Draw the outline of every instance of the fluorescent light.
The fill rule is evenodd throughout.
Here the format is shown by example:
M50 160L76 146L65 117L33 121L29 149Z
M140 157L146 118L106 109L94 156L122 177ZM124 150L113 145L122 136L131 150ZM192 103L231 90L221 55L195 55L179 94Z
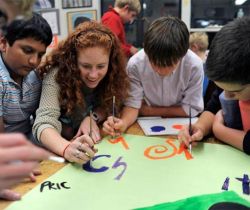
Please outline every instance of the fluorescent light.
M245 0L235 0L235 5L241 5L245 3L247 1Z

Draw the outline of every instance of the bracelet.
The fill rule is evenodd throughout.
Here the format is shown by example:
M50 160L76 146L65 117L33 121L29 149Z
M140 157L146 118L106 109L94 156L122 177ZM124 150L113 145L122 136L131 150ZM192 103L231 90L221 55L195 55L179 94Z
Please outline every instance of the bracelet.
M62 155L62 157L66 158L63 156L65 156L65 152L67 148L68 148L71 143L69 143L64 149Z

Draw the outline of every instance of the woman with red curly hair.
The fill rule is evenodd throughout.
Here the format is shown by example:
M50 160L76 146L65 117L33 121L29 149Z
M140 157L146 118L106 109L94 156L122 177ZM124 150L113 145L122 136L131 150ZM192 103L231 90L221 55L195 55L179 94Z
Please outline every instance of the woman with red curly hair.
M61 156L65 157L68 161L83 164L92 158L96 151L93 146L101 139L99 129L97 124L105 119L112 111L112 97L116 96L116 110L121 110L123 101L127 96L128 80L125 68L125 59L120 47L119 42L113 33L104 26L94 21L90 21L79 25L73 33L69 35L67 39L60 43L58 47L47 57L46 61L39 69L42 76L44 76L42 91L39 108L36 113L36 119L33 128L33 133L37 138L38 142L53 152ZM91 118L89 116L90 110L93 110L92 127L91 137L89 136L90 130L90 122Z

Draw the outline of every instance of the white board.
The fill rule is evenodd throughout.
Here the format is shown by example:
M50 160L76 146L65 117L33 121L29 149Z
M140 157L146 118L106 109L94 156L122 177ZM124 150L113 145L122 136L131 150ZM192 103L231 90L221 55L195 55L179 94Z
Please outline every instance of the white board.
M139 117L138 120L137 120L145 135L149 136L154 135L176 135L179 133L180 129L181 126L189 124L189 118L171 118L151 117ZM196 122L198 119L199 118L195 117L191 119L192 124Z

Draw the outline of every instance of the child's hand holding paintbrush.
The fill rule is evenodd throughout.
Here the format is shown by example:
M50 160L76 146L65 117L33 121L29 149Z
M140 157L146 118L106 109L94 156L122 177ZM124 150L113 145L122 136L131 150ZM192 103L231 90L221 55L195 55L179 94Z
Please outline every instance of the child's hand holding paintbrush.
M114 138L121 135L122 131L123 133L127 127L124 121L120 119L115 116L116 115L115 110L115 96L113 96L112 105L112 116L109 116L105 122L103 124L103 131L107 134L112 136L112 138Z
M191 119L191 107L190 105L189 112L189 125L183 126L178 135L178 139L180 142L184 142L184 143L188 149L189 147L190 152L192 152L192 147L195 146L196 146L197 142L198 141L202 140L205 135L205 133L204 129L201 128L203 127L199 125L202 124L206 124L206 122L202 122L199 118L198 121L194 124L192 124Z

